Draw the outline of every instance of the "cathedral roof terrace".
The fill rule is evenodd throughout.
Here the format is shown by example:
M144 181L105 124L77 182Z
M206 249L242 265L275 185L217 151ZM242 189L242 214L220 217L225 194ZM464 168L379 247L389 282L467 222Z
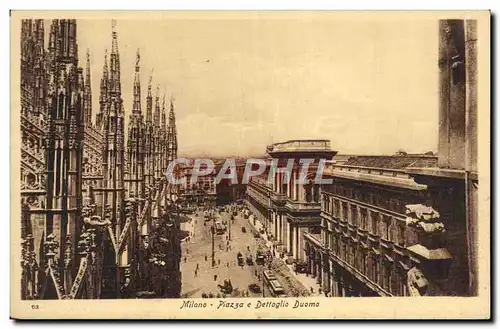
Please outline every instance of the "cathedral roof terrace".
M300 140L291 140L283 142L277 143L267 146L267 152L271 157L276 158L284 156L304 157L307 158L315 157L324 158L330 160L338 152L332 150L330 146L330 140L320 139L302 139Z

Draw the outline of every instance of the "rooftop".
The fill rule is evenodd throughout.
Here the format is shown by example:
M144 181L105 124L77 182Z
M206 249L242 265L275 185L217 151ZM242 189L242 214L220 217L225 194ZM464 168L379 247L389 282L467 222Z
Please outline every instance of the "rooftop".
M329 162L325 168L324 174L342 178L392 186L408 189L419 190L426 189L426 185L416 183L405 170L424 166L434 168L437 166L437 156L414 154L405 154L403 155L385 155L355 156L351 157L345 162L339 163Z
M282 153L308 153L312 152L327 153L325 157L330 158L334 156L337 152L332 150L330 146L330 140L322 139L304 139L300 140L291 140L283 142L271 144L272 145L267 146L267 153L271 155Z
M377 156L372 155L368 156L358 156L350 157L348 161L343 164L349 166L377 168L402 170L409 167L437 167L437 156L414 154L408 154L406 155L395 155L389 156L385 155Z

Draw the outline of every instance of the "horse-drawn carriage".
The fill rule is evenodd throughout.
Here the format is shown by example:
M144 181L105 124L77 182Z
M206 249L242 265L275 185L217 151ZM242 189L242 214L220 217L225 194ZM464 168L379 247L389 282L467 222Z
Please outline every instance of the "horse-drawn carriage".
M244 261L243 256L241 252L238 252L237 257L238 266L242 266L244 265Z
M224 284L222 285L218 284L218 287L223 294L227 294L228 295L232 293L233 292L233 288L232 284L230 280L224 280Z
M261 265L263 265L265 262L265 256L263 251L262 250L258 250L256 254L256 264Z
M249 252L246 256L246 261L247 265L253 265L253 258L251 254Z

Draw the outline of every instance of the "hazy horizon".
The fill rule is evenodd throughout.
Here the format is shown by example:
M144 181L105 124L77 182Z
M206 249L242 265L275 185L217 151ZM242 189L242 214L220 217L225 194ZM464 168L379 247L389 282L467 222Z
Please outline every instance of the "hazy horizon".
M117 20L118 41L121 63L122 94L127 118L131 111L136 50L140 47L141 103L145 115L148 78L153 68L153 97L158 84L168 100L171 95L175 97L179 155L199 156L205 154L215 157L257 155L264 155L268 144L294 139L320 138L330 140L332 149L344 154L393 154L401 148L412 154L437 150L438 112L437 20L407 19L389 19L337 20L327 15L317 15L315 19L268 18L265 13L249 15L247 19L234 19L229 12L226 19L211 19L194 14L192 19L136 20ZM94 119L99 107L99 88L105 49L111 50L111 20L96 19L88 20L78 20L79 66L86 67L86 49L90 47L91 59L93 110ZM50 31L50 21L46 21L46 32Z

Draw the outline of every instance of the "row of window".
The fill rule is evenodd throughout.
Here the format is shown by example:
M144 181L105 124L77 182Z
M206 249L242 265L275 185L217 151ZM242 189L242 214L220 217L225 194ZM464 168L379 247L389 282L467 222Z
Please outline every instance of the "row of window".
M394 218L390 215L380 213L380 212L371 210L365 207L359 206L340 200L328 197L325 197L323 204L323 211L328 213L332 216L348 222L352 225L364 230L371 232L372 234L379 235L384 239L395 242L403 247L405 244L405 224ZM333 229L333 223L329 223L324 219L323 226L332 232Z
M303 185L304 196L304 200L307 202L320 202L320 185L314 185L310 184L312 185ZM286 193L287 197L292 198L293 194L296 193L300 193L301 189L300 190L300 185L290 184L291 185L286 184L282 184L281 189L278 189L277 193ZM298 189L295 191L291 190L294 188Z
M374 251L367 250L354 245L345 244L340 238L333 238L333 247L332 249L337 256L352 267L357 269L362 274L366 276L369 280L383 288L387 291L394 295L403 296L407 294L406 289L406 273L403 271L398 271L394 261L388 261L384 259L385 256L376 255Z
M319 187L319 185L304 185L305 193L305 201L308 202L319 202L320 198Z
M247 195L248 195L255 199L260 201L260 203L264 204L268 204L269 202L269 198L261 194L250 189L247 191Z
M214 179L210 178L208 178L198 177L197 182L192 184L200 184L207 183L212 184L216 181ZM185 176L187 185L189 185L191 184L191 180L190 176Z
M357 189L343 186L339 184L332 184L331 190L334 194L366 203L400 213L405 214L405 204L397 198L393 197L389 197L383 193L378 193L368 192L361 189Z

